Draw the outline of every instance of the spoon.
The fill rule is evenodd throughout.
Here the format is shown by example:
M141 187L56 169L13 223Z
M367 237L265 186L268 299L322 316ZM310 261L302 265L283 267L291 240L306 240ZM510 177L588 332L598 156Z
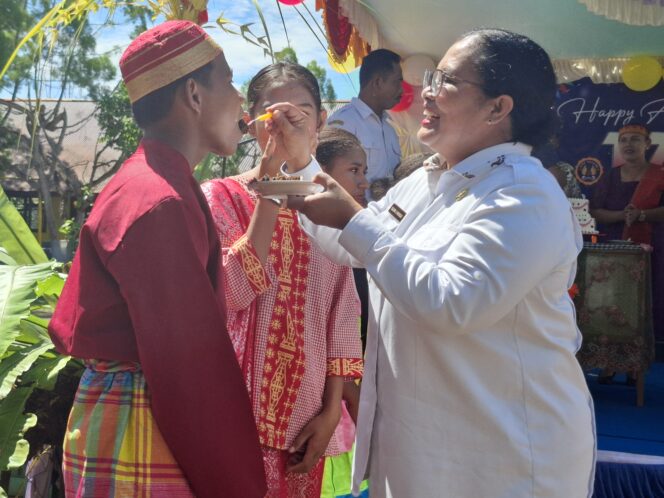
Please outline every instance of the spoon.
M238 122L238 126L240 130L243 134L247 134L249 126L258 121L265 121L273 117L271 112L267 112L258 116L252 120L247 123L242 118Z

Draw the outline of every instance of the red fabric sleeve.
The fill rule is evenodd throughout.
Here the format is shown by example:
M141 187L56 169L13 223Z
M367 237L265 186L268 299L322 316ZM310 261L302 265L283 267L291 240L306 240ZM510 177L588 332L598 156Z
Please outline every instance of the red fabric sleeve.
M331 301L332 305L329 314L327 336L327 376L342 376L348 378L362 378L363 368L360 334L360 305L354 283L354 278L351 268L343 267L330 263L331 270L329 274L331 279L334 275L333 297Z
M253 416L247 392L206 267L207 245L205 227L193 226L185 204L175 198L163 202L137 220L127 232L121 244L108 262L108 267L116 280L127 303L136 338L140 361L146 378L154 417L170 449L198 498L239 497L263 498L266 490L262 458Z

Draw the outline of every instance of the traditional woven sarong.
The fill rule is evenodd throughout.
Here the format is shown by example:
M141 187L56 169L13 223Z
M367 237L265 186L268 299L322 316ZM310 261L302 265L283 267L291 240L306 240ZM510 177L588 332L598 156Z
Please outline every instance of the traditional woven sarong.
M79 385L70 416L64 443L63 471L67 497L119 497L146 498L150 497L193 498L193 494L180 468L174 459L154 421L149 403L145 379L138 364L93 361L88 363Z
M264 446L262 446L268 492L265 498L320 498L321 494L321 486L325 459L321 458L309 473L305 474L295 473L287 473L285 470L290 455L287 451L274 449Z

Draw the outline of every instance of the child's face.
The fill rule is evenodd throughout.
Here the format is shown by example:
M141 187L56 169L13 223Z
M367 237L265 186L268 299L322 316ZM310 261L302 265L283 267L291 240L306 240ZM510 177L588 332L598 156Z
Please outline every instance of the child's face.
M354 148L343 155L335 158L328 167L327 171L356 201L362 205L366 205L366 200L365 193L369 185L365 175L367 171L366 156L365 152L360 148Z
M312 95L303 85L295 81L289 81L285 82L279 82L269 87L265 90L256 104L253 112L252 119L259 115L264 113L266 108L271 105L282 102L288 102L294 105L303 111L308 117L310 129L313 135L320 129L326 118L325 113L317 111L316 104ZM250 126L250 133L256 138L261 151L265 150L269 135L265 129L265 123L258 121Z

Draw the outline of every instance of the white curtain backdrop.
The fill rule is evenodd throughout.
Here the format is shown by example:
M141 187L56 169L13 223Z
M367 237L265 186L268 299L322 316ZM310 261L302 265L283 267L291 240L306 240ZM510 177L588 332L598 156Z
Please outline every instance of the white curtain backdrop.
M595 14L630 25L645 26L664 26L664 2L661 0L579 0L589 11Z

